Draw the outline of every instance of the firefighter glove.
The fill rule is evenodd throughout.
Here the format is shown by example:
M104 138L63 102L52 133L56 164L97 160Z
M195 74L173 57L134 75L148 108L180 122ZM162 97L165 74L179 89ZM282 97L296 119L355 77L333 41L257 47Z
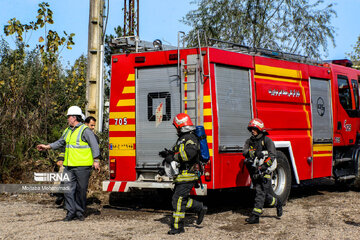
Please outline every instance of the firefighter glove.
M169 155L173 155L174 153L172 151L165 148L164 150L159 152L159 156L162 156L160 157L165 158Z
M172 154L170 154L165 157L165 162L169 163L169 165L172 161L176 160L174 158L174 155Z

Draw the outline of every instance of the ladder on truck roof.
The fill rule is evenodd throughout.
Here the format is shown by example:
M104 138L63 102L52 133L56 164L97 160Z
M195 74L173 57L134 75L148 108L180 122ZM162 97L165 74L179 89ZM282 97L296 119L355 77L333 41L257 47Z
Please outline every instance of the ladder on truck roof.
M204 84L204 77L210 77L210 75L204 75L203 54L201 50L200 38L200 34L198 30L198 53L193 55L187 55L186 64L184 59L180 60L180 34L185 34L182 32L178 32L178 76L181 83L181 112L187 113L190 117L195 125L202 124L202 112L203 100L202 102L203 91L202 84ZM205 32L204 34L205 42L207 42ZM208 56L209 59L209 53Z
M181 60L181 111L188 114L196 126L198 123L197 119L198 113L198 89L199 91L198 84L198 73L199 75L198 66L198 62L197 55L187 55L187 63L183 60Z

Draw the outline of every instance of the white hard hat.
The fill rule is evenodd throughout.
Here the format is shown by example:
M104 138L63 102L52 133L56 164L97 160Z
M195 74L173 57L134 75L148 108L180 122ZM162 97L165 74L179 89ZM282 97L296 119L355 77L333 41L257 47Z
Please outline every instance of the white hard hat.
M68 109L67 113L68 117L70 115L73 115L84 116L80 107L76 106L72 106Z

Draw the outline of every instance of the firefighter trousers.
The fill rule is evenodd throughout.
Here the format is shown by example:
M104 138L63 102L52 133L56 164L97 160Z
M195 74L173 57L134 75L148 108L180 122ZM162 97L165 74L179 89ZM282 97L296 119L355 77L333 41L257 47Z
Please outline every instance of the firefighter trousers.
M270 177L271 176L267 175L265 176L269 176L268 178L266 177L262 177L254 181L253 182L254 188L256 192L255 199L254 207L252 213L253 214L258 216L262 214L264 205L271 207L277 206L276 205L278 201L274 195L273 196L273 192L271 188L271 182Z
M172 206L174 211L171 226L172 229L179 229L184 227L184 225L185 211L190 210L195 212L199 212L201 211L203 207L203 203L200 202L192 199L189 197L191 189L195 186L195 182L182 182L180 183L176 183L175 185L174 192L172 198Z

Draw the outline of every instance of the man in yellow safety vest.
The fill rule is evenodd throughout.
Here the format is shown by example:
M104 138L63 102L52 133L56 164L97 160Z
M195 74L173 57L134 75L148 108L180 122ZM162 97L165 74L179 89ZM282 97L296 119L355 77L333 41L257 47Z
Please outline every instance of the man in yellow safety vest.
M86 207L86 199L88 184L92 166L97 170L100 171L99 157L100 153L98 143L94 134L87 126L82 123L82 117L83 115L81 109L77 106L71 106L68 110L67 115L68 119L67 119L69 127L65 129L60 139L48 145L42 144L37 145L37 149L41 151L49 149L57 149L65 146L65 153L63 165L65 166L64 174L68 174L70 181L64 184L70 188L70 192L65 192L65 209L67 210L67 214L63 221L70 221L76 219L82 221L85 219L84 214Z

